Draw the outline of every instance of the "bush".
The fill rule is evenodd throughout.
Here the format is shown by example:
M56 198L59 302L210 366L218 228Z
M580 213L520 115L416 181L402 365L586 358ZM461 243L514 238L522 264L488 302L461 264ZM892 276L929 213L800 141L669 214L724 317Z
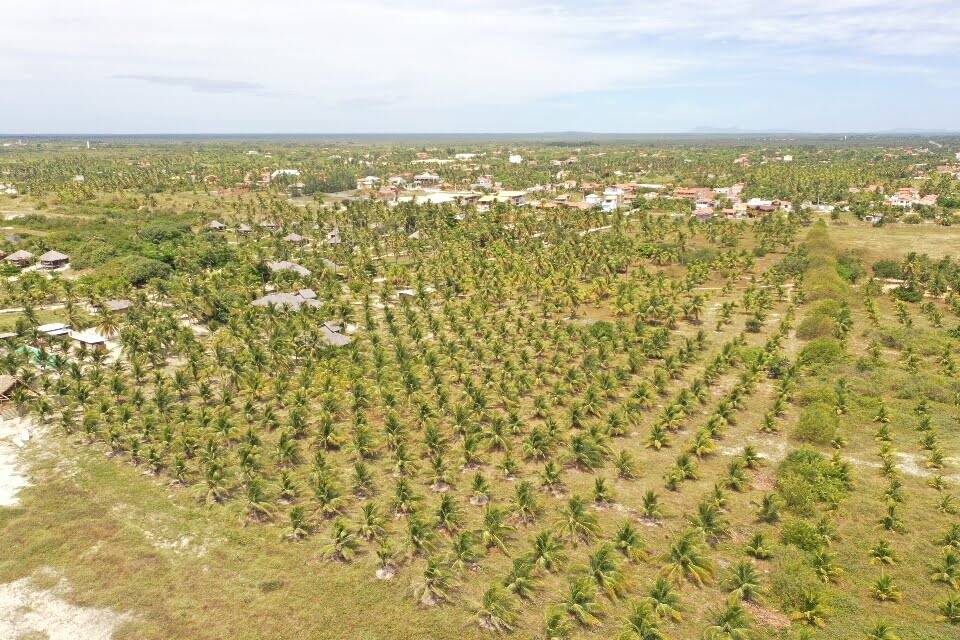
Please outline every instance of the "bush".
M905 285L894 288L891 293L893 297L906 302L916 303L922 301L923 297L923 292L918 288L908 285Z
M837 270L839 275L845 280L852 283L856 283L859 279L865 275L866 271L859 257L850 253L844 253L839 256L837 262Z
M792 545L804 551L812 552L821 549L824 545L823 537L818 533L817 528L806 520L796 519L791 519L783 522L781 534L783 543Z
M803 365L813 367L819 367L831 365L839 361L843 355L843 350L838 340L827 337L822 337L813 340L806 345L801 351L799 359Z
M884 259L878 261L873 264L872 269L876 277L880 278L903 279L905 274L903 272L900 263L896 261L888 259Z
M111 260L106 263L98 270L97 274L100 278L109 279L118 279L135 286L141 286L155 278L163 278L168 276L171 270L168 264L152 259L139 256L128 255Z
M821 402L814 402L801 410L797 426L794 431L794 436L802 441L824 445L831 443L836 438L839 427L839 420L835 409L827 403Z
M810 566L804 552L794 548L786 547L780 557L773 571L771 571L771 585L770 592L776 598L781 609L787 611L795 610L800 605L804 593L812 593L821 594L823 590L822 584Z
M843 496L847 489L844 479L829 461L821 454L811 449L804 447L790 453L778 468L777 489L787 510L800 515L813 515L816 504L837 501Z
M808 314L798 325L796 333L797 337L803 340L834 336L836 327L836 318L820 314Z

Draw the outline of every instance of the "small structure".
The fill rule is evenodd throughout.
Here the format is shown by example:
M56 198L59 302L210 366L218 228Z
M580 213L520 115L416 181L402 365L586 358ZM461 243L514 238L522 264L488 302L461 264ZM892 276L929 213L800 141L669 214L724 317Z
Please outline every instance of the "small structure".
M54 337L66 335L70 332L70 328L68 324L57 322L40 325L36 328L37 332L41 333L47 336Z
M297 293L302 299L307 300L314 300L317 298L317 294L312 289L306 288L298 291Z
M240 235L248 235L253 230L250 226L244 223L239 225L235 231Z
M271 293L255 300L251 304L258 307L273 307L284 310L299 311L305 306L316 308L321 306L319 302L315 299L304 298L298 293Z
M69 265L69 256L60 252L54 250L50 250L39 257L42 269L56 269Z
M327 322L321 328L321 334L328 344L335 347L345 346L351 342L351 338L348 336L341 333L340 330L339 325L334 325L336 330L329 328L331 323Z
M339 245L342 241L339 229L336 227L327 233L327 243L331 245Z
M121 314L126 313L133 305L132 301L125 299L115 299L111 300L108 300L103 303L103 308L106 312Z
M105 352L107 348L107 338L95 329L88 329L81 331L71 331L69 336L81 346L79 347L91 350Z
M31 252L24 250L19 250L5 257L6 261L20 268L24 268L28 266L33 262L34 256Z
M207 224L207 228L212 231L219 232L223 232L227 228L225 224L217 220L214 220Z
M302 245L306 243L306 238L296 233L291 233L284 237L284 241L297 245Z
M309 269L291 261L284 260L282 261L267 261L265 264L267 269L272 273L276 273L286 271L290 271L295 273L300 276L305 277L310 276L312 272Z

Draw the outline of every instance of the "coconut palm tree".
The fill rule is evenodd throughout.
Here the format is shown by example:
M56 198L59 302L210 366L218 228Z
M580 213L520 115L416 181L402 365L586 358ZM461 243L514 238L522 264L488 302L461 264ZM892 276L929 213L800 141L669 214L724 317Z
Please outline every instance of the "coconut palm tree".
M578 495L573 495L561 509L559 515L558 527L561 533L575 545L580 541L584 542L589 541L596 537L599 532L599 523L596 515L589 512L586 501Z
M437 559L432 557L428 559L421 579L413 585L413 593L421 606L435 606L449 601L453 583L452 577L449 570Z
M503 586L510 592L523 599L529 599L533 594L535 587L535 581L533 576L534 562L531 558L526 557L514 558L509 572L503 581Z
M822 601L822 594L818 591L806 590L800 595L791 615L792 619L814 627L826 627L827 613Z
M702 533L693 529L682 532L673 542L664 558L666 565L663 571L665 577L678 581L684 579L700 586L712 578L714 571L712 563L707 556L705 552Z
M614 547L609 543L602 543L593 553L588 556L588 563L585 573L594 580L598 588L602 591L611 599L618 599L624 596L628 587L627 577L618 565Z
M660 630L658 616L648 601L642 600L633 604L623 624L622 630L617 639L621 640L662 640L664 636Z
M484 592L481 603L474 610L474 617L480 627L489 630L499 633L508 633L514 630L517 619L516 607L511 594L500 585L495 584Z
M564 546L562 540L550 531L542 531L534 538L533 547L528 556L535 567L551 573L557 571L565 559Z
M647 556L646 545L637 527L628 519L621 522L614 536L613 543L614 547L631 562L637 562Z
M749 619L742 605L731 603L713 619L712 624L707 627L703 635L704 640L747 640L754 636Z
M359 543L356 538L356 534L348 528L347 524L343 519L339 518L333 522L331 530L331 538L330 542L324 550L324 555L341 562L349 562L354 558L359 547Z
M502 508L488 505L484 513L480 534L481 542L487 549L496 548L507 554L507 542L513 527L506 521L507 517L507 511Z
M754 565L748 561L741 561L734 566L727 581L727 587L735 599L751 602L756 601L760 592L759 575Z
M590 627L599 625L603 607L596 601L596 588L594 582L589 578L584 576L571 581L568 594L561 603L567 614L583 626Z
M657 578L650 590L647 600L650 604L654 612L662 619L668 619L674 622L679 622L682 618L680 610L680 599L679 595L668 580L661 576Z
M899 636L894 632L893 627L884 621L879 621L868 630L865 636L866 640L899 640Z

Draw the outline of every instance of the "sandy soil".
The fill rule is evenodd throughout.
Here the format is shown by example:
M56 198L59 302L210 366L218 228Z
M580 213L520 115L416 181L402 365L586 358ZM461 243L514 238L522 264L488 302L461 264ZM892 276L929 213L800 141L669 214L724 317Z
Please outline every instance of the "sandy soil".
M12 639L24 637L43 637L52 640L110 640L116 628L128 619L128 615L115 613L110 610L76 606L66 601L63 597L69 589L65 580L57 576L58 580L54 587L45 589L37 586L30 577L0 585L0 637Z
M64 599L69 592L68 582L52 569L40 571L37 576L24 578L0 585L0 638L12 640L22 638L44 638L50 640L110 640L116 628L130 617L126 614L118 614L109 610L77 606ZM36 441L41 434L41 430L31 419L12 416L0 421L0 508L20 507L19 491L30 484L30 478L22 457L23 449L32 441ZM45 588L37 582L45 584L53 582L53 586Z
M19 505L19 493L21 489L29 485L29 480L20 458L21 449L26 446L36 431L30 419L16 418L0 420L0 507L14 507Z

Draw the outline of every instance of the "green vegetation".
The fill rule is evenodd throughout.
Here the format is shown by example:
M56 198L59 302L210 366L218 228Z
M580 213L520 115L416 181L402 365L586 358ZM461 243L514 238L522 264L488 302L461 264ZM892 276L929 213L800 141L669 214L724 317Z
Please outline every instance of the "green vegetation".
M226 142L221 147L115 148L95 157L32 148L12 172L32 193L15 199L17 246L70 253L69 271L11 271L0 321L17 335L2 342L0 366L21 383L5 408L46 424L48 433L27 451L37 479L17 507L0 511L0 579L6 583L51 567L63 575L78 602L130 613L119 638L443 637L598 638L954 638L960 622L960 531L956 476L960 267L948 256L876 251L865 244L883 231L858 222L853 213L811 223L809 212L772 212L758 220L697 219L686 200L644 198L611 212L585 207L395 203L342 194L318 199L309 195L353 190L358 177L420 172L416 154L449 157L460 148L277 146L272 162ZM674 185L719 185L742 178L750 195L824 198L879 179L894 185L913 167L906 158L876 163L864 149L801 150L793 164L735 165L732 160L756 150L584 146L569 165L570 148L543 144L525 152L532 162L510 167L500 147L484 147L486 172L518 189L551 180L561 166L578 180L613 184L626 171L669 177ZM109 337L106 352L38 332L37 326L56 319ZM454 184L475 178L479 170L454 162L428 165ZM303 176L289 175L256 187L263 170L290 166ZM130 299L126 313L109 311L115 298Z

